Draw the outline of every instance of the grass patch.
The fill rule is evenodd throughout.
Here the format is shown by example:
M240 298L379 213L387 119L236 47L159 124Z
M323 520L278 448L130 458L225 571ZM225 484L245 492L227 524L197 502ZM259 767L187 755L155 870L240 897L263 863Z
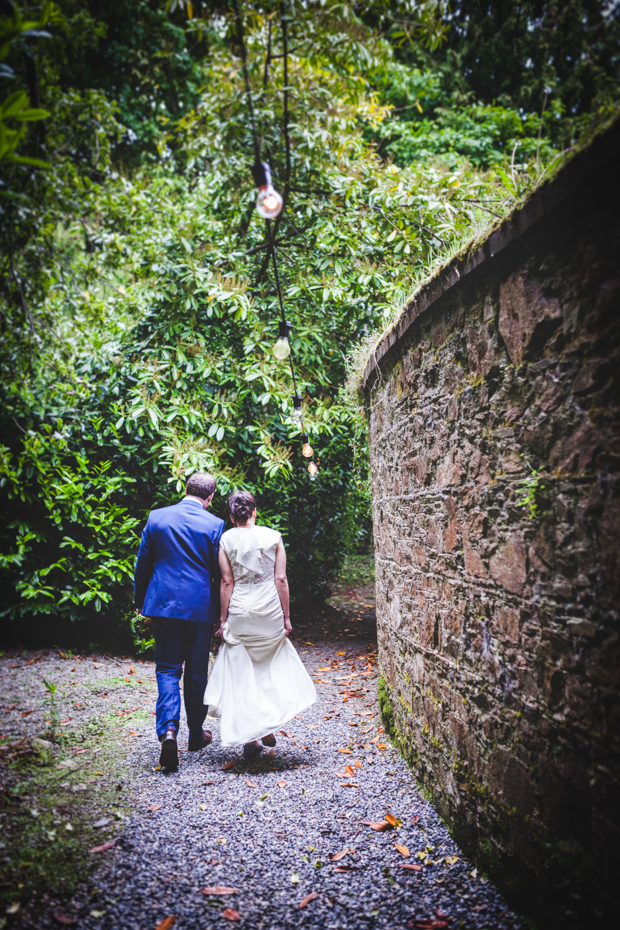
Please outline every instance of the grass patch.
M117 734L112 734L105 717L92 718L78 730L60 733L53 739L22 739L0 744L0 813L2 825L0 845L0 900L8 913L17 913L25 903L39 900L46 894L62 900L71 896L74 891L100 863L99 854L91 854L89 850L114 838L125 822L128 810L126 798L126 758L117 748ZM110 717L118 728L119 719ZM106 820L99 828L93 824Z

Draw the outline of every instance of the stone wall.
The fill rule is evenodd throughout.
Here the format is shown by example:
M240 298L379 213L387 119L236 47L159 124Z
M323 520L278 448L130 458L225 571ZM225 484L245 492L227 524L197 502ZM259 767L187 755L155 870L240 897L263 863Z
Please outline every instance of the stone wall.
M369 414L380 660L400 745L458 839L516 902L550 926L593 926L618 908L619 793L620 429L620 220L617 171L620 164L620 122L616 122L487 238L459 256L416 295L367 365L365 387Z

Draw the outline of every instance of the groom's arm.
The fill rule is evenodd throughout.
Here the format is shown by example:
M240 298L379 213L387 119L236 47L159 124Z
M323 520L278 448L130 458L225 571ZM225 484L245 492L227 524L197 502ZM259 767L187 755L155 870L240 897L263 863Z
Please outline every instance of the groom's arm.
M210 567L210 574L212 579L209 611L210 615L216 623L220 613L220 591L221 573L219 563L220 540L223 533L225 524L222 522L221 526L212 540L212 563Z
M150 550L150 542L149 523L147 519L147 523L142 533L141 541L136 563L134 575L134 601L136 609L141 612L144 602L149 582L154 569L152 554Z

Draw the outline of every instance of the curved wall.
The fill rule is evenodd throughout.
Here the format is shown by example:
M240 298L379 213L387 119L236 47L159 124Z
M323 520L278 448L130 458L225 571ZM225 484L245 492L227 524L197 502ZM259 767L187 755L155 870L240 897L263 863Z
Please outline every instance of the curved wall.
M590 926L618 909L620 705L619 684L620 580L620 213L619 208L620 122L613 124L487 238L450 264L418 293L368 364L364 383L369 410L380 662L393 712L397 737L415 772L462 843L526 910L545 919L545 926Z

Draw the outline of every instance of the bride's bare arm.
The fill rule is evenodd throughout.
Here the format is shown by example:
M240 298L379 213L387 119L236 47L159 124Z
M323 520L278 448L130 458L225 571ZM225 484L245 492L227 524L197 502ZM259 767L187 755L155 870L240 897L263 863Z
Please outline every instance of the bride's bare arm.
M287 636L291 632L292 628L290 620L289 597L289 589L286 571L286 552L281 539L276 551L275 566L275 583L284 613L284 627Z
M221 574L220 593L220 626L215 635L222 636L224 626L227 620L229 604L234 588L234 581L229 561L225 552L220 546L219 555L219 566Z

